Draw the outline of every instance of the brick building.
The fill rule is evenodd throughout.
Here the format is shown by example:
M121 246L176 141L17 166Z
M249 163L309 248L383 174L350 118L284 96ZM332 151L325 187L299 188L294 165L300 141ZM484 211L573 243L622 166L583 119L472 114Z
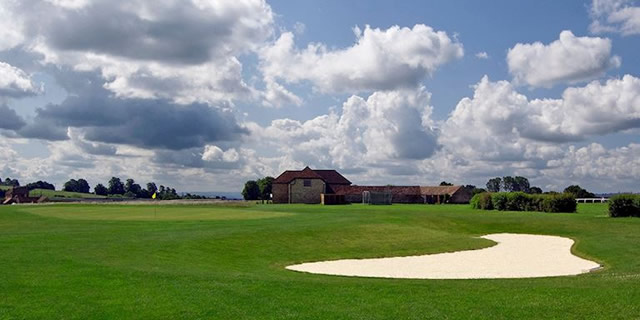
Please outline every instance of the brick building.
M273 203L307 203L312 204L321 202L321 194L335 194L334 189L351 185L351 182L335 170L313 170L306 166L302 171L295 171L289 170L284 172L274 180L272 185Z
M321 203L322 194L343 196L347 203L361 203L365 191L391 194L391 202L396 203L468 203L471 197L471 191L462 186L362 186L352 185L350 181L335 170L314 170L306 167L300 171L289 170L284 172L274 180L272 190L274 203L306 203L310 204Z

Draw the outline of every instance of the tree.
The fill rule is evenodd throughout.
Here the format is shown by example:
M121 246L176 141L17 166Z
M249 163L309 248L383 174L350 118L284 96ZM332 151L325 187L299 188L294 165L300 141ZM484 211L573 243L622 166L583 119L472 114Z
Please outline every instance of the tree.
M157 187L155 183L154 182L150 182L146 184L146 189L149 195L150 196L157 192Z
M260 192L260 198L263 200L270 200L271 198L272 189L272 185L274 178L269 176L262 178L261 180L260 178L257 182Z
M592 198L596 196L593 193L589 192L578 185L572 185L564 189L565 194L566 193L571 193L577 198Z
M105 196L108 195L108 190L105 186L101 184L97 184L94 188L94 193L97 195L101 195Z
M242 194L245 200L258 200L260 196L260 189L256 181L252 180L250 180L245 183L244 189L242 190Z
M113 177L109 180L108 185L108 194L117 194L121 195L125 193L124 188L124 186L119 178L115 177Z
M90 191L90 187L88 183L85 179L78 179L77 182L77 188L76 192L85 193L89 193Z
M440 186L451 186L454 184L450 183L446 182L447 181L442 181L440 184Z
M503 190L507 192L520 191L517 184L516 179L511 176L506 176L502 178L502 184L501 186Z
M527 178L525 177L520 176L516 176L514 179L517 189L516 191L521 191L526 193L530 193L530 184Z
M78 188L78 181L74 179L71 179L64 183L63 187L63 191L72 192L78 192L76 191Z
M499 192L501 187L502 181L503 180L499 177L497 177L489 180L486 185L488 191L491 192Z
M26 187L30 190L38 189L42 189L55 190L55 186L45 181L40 181L39 179L39 181L27 184Z
M127 179L127 180L124 187L125 193L128 193L136 195L133 197L139 197L140 194L142 189L140 185L135 183L136 182L132 179Z
M533 194L542 194L543 192L541 188L534 186L530 188L530 193Z
M12 179L8 177L7 177L4 182L3 185L7 186L18 187L21 185L17 179Z

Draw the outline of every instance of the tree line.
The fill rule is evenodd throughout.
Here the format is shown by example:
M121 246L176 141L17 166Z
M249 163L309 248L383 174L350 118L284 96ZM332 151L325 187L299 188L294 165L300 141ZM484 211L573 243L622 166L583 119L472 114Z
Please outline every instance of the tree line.
M250 180L246 182L242 191L242 194L245 200L271 200L273 177L268 176L261 179L255 180Z
M491 192L524 192L530 194L553 194L559 192L553 191L544 192L541 188L535 186L531 186L527 178L520 176L506 176L501 178L497 177L490 179L486 184L486 191ZM596 195L577 185L573 185L566 187L563 191L563 193L571 193L577 198L592 198Z
M181 199L207 199L207 197L188 193L182 196L177 193L176 189L162 185L158 187L155 182L148 182L144 188L133 179L126 179L124 183L117 177L112 177L106 184L106 186L101 183L96 184L94 188L94 194L104 196L136 198L151 198L154 193L156 194L156 199L164 200ZM90 193L91 188L87 180L81 178L77 179L70 179L63 184L62 191L82 193ZM45 181L38 181L25 185L29 190L42 189L55 190L55 186ZM20 187L20 182L16 179L7 178L3 180L0 178L0 186ZM5 196L3 191L0 196Z
M40 181L29 183L24 187L26 187L30 190L37 189L44 189L55 190L55 186L45 181ZM18 179L12 179L8 176L5 180L0 179L0 186L21 187L20 183Z

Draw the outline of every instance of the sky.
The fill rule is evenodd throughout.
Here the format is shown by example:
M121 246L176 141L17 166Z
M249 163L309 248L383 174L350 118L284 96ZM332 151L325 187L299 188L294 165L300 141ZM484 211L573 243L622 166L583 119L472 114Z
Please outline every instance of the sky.
M105 0L0 0L0 178L14 177L25 183L43 179L59 187L70 178L85 178L90 184L105 183L113 176L172 186L180 191L240 191L245 181L305 168L336 169L356 184L433 185L441 181L482 186L493 176L522 175L544 190L561 190L574 183L594 192L640 191L640 1L624 0L560 1L415 1Z

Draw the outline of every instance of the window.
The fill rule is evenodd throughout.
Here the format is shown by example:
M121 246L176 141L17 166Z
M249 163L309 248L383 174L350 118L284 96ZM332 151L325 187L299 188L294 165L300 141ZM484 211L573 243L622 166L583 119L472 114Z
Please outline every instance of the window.
M311 185L311 180L307 179L304 179L303 182L303 186L306 187L311 187L312 183Z

